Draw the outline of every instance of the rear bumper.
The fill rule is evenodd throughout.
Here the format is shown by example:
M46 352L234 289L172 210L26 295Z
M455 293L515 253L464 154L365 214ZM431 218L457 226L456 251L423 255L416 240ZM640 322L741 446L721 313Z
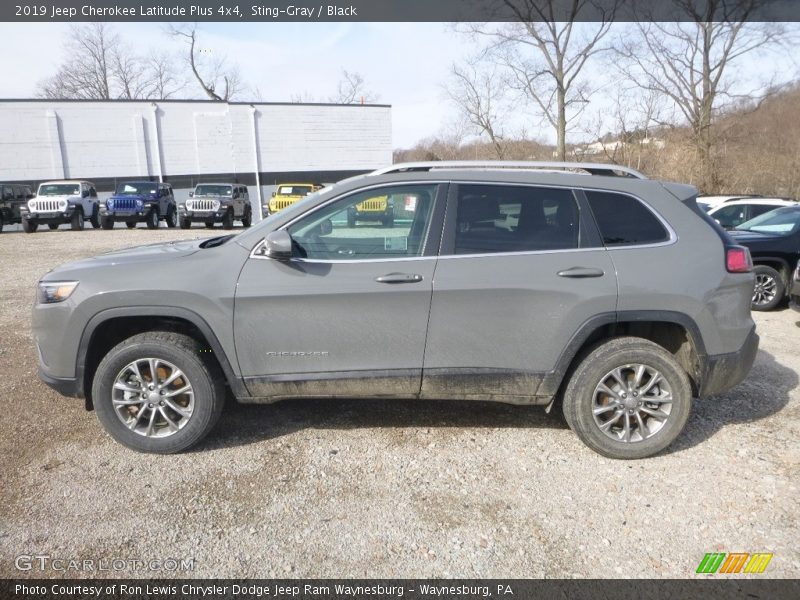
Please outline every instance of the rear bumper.
M743 381L749 372L754 362L758 350L759 338L753 327L741 348L735 352L726 354L708 355L702 368L701 386L698 395L701 397L719 394L734 387Z

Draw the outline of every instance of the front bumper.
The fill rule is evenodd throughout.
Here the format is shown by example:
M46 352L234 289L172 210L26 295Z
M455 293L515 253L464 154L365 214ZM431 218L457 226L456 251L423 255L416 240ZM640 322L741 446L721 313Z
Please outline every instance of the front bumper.
M216 211L191 211L184 209L179 209L178 214L179 218L187 219L191 221L202 222L221 222L228 211L228 207L225 208L221 208Z
M702 397L719 394L731 389L743 381L751 369L758 351L759 337L753 327L741 348L732 353L707 356L701 367L701 384L698 396Z
M31 212L29 208L25 207L20 209L20 220L26 220L30 222L46 224L51 223L59 223L59 224L70 221L75 210L75 206L70 205L64 211Z

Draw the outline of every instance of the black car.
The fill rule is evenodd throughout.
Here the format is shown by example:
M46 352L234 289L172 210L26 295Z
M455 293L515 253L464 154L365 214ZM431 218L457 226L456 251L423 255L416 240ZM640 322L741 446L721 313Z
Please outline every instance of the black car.
M737 243L749 247L752 256L756 278L752 305L752 309L761 311L770 310L778 306L786 297L792 282L792 275L800 260L800 206L790 206L776 209L745 222L729 233Z
M20 207L24 205L28 200L34 197L31 187L27 185L4 183L0 183L0 233L4 224L21 223Z

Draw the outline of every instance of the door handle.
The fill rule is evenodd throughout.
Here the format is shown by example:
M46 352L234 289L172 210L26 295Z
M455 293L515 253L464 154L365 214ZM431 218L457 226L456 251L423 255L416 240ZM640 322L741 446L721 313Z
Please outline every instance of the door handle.
M375 282L390 284L415 283L423 281L423 276L417 274L395 273L391 273L375 278Z
M601 277L605 274L603 270L595 268L579 267L576 266L565 270L560 271L556 274L561 277L574 278L584 278Z

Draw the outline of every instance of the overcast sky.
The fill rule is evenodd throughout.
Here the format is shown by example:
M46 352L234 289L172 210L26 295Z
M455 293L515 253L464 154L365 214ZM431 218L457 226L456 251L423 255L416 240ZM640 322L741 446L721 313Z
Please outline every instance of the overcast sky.
M440 23L205 23L200 26L200 47L238 64L244 81L260 92L262 101L290 101L292 96L306 95L322 101L334 94L343 69L362 74L368 88L378 94L380 102L393 106L393 144L395 148L409 147L421 139L440 133L452 122L454 111L443 88L453 63L475 52L469 40L454 32L449 25ZM0 23L0 98L32 97L38 81L52 74L63 59L63 45L70 25L62 23ZM165 33L166 24L148 23L115 23L114 27L124 40L145 52L158 47L177 53L185 47ZM536 118L528 118L525 123L527 133L552 142L552 132ZM606 93L616 86L594 82L606 90L592 95L590 108L596 109L611 102ZM752 72L756 78L764 64L754 57L739 65L739 72ZM797 63L790 57L771 56L770 61L783 61L787 69L797 73ZM197 88L194 96L203 97Z

